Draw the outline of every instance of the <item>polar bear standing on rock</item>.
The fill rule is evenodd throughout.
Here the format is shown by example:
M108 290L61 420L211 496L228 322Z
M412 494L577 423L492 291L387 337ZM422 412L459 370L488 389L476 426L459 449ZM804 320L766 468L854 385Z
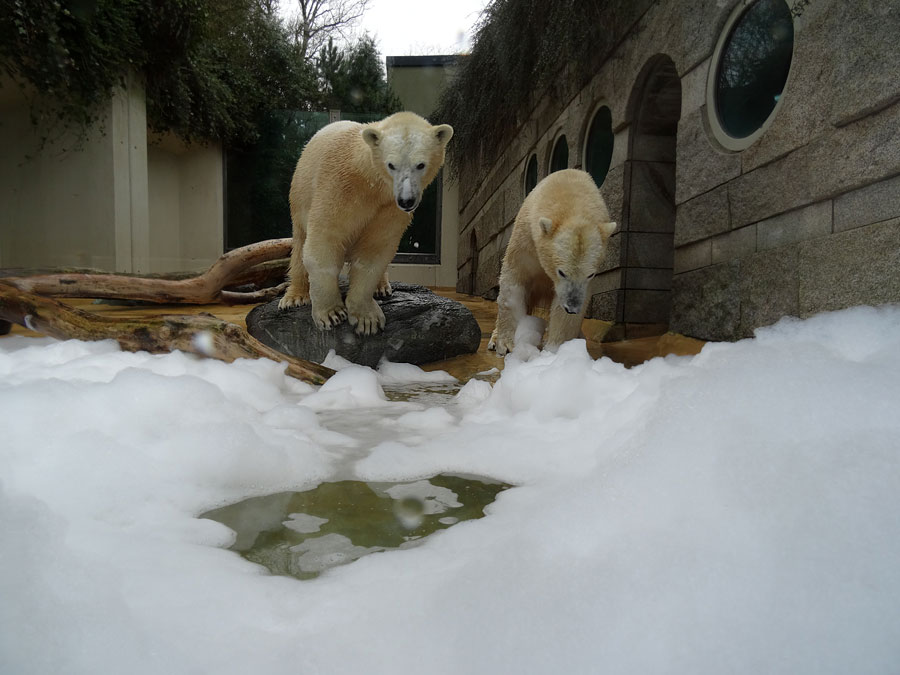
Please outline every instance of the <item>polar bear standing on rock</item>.
M293 175L289 196L293 226L293 247L289 272L289 286L278 307L282 309L312 302L312 317L319 329L330 329L347 318L360 334L374 334L384 327L384 314L372 296L387 297L392 291L386 271L425 189L436 176L444 161L446 145L454 133L449 125L434 126L413 112L401 112L367 125L346 121L329 124L314 135L304 148ZM345 302L339 292L338 277L345 261L350 263L350 283Z
M525 199L517 215L501 267L497 323L487 347L502 356L513 349L518 322L538 306L550 307L550 316L545 346L555 350L561 343L579 336L585 309L588 282L595 275L604 258L608 239L616 229L616 223L610 221L608 210L599 190L589 174L581 170L568 169L552 173L541 181Z

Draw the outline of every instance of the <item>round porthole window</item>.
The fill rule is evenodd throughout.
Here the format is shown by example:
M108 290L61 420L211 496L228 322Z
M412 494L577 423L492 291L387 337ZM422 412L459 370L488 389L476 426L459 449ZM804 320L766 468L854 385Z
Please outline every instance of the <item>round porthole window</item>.
M585 140L584 163L584 168L592 177L598 187L602 185L608 173L613 153L614 139L611 112L607 106L603 106L598 109L593 118Z
M569 151L566 137L563 135L558 138L555 144L552 151L549 171L550 173L568 168L568 161Z
M785 0L744 0L730 17L716 47L713 60L715 67L711 71L707 86L707 109L710 113L711 128L716 139L725 149L737 151L745 149L759 138L773 118L780 104L792 61L794 33L791 11Z
M538 164L536 155L532 154L527 163L524 178L524 192L526 196L534 189L538 181Z

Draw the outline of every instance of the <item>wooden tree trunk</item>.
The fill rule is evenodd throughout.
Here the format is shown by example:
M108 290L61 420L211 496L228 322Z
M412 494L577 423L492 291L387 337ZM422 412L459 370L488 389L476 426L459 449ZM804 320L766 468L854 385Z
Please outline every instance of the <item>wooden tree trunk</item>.
M157 353L179 350L229 362L239 358L266 358L287 363L286 374L313 384L321 384L335 372L321 365L282 354L258 341L240 327L208 315L168 315L142 319L100 316L71 307L53 299L23 291L7 281L0 281L0 321L15 323L59 339L101 340L114 338L125 351L145 351Z
M224 290L227 286L265 274L272 274L271 270L252 270L255 266L289 256L293 239L285 238L259 242L225 253L202 275L185 279L172 279L105 274L64 273L8 278L4 280L22 291L48 296L65 297L131 299L164 304L209 304L223 302L229 304L254 303L269 300L279 292L281 287L248 293L242 293Z

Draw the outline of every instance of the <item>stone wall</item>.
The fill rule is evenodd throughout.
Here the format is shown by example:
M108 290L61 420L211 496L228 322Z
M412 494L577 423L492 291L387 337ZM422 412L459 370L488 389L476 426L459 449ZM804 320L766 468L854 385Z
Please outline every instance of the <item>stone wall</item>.
M900 3L821 0L795 4L793 61L782 101L764 135L743 152L726 152L716 143L708 127L706 88L715 44L738 1L705 0L619 1L618 48L582 89L563 76L559 90L538 100L502 156L463 168L460 189L458 290L488 296L495 292L501 260L516 213L524 197L523 178L528 157L537 154L540 179L547 175L550 147L561 132L569 139L569 167L581 167L586 131L598 106L607 105L612 112L615 146L610 171L602 187L613 218L619 222L603 272L593 283L589 316L617 321L625 336L666 329L706 339L737 339L786 315L804 316L852 305L900 301L900 73ZM647 78L660 70L660 64L674 64L675 81L667 91L680 90L673 173L669 163L645 154L655 140L640 125Z

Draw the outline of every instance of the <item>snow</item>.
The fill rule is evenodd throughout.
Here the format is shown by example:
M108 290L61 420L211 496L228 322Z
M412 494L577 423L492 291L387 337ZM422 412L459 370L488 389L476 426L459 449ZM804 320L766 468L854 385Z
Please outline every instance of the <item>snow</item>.
M592 361L581 340L563 344L556 353L511 353L496 384L474 378L463 386L405 364L384 364L376 371L344 363L329 383L317 389L283 376L281 365L265 361L220 362L188 356L121 353L115 344L5 337L0 343L0 673L512 673L896 673L900 657L900 307L856 308L777 324L740 343L707 345L697 357L665 357L628 370L606 359ZM306 582L273 575L228 550L236 535L224 525L195 516L246 497L310 488L326 480L417 481L444 471L478 475L516 485L500 494L482 519L458 523L410 549L371 554ZM398 401L384 391L414 392Z

